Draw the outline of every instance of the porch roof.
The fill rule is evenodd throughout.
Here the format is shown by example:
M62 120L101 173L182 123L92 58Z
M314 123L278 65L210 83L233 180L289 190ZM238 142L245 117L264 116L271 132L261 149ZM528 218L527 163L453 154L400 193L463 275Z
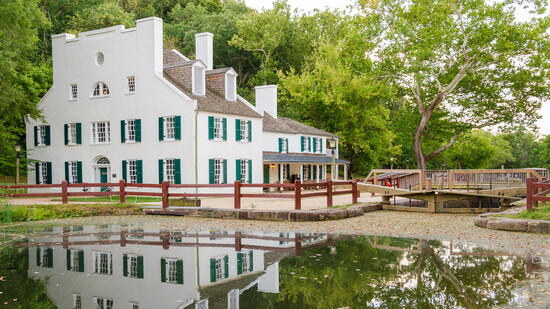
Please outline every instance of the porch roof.
M263 161L266 162L291 163L306 163L311 164L315 163L320 164L331 164L332 158L328 156L320 155L315 156L313 155L286 154L281 154L263 153ZM336 164L348 164L351 162L336 158L335 161Z

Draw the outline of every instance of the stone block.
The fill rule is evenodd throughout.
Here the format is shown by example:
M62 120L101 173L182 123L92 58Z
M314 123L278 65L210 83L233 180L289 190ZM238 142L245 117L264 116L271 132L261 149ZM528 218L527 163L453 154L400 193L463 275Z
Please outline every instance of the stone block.
M487 228L487 223L489 219L487 218L481 217L478 217L474 218L474 224L479 227L486 228Z
M260 211L257 210L253 211L249 211L248 214L248 219L256 220L271 221L287 221L289 216L289 214L288 216L289 211Z
M549 234L550 234L550 221L542 220L533 220L528 223L528 227L527 231L532 233Z
M490 229L499 230L516 231L520 231L524 232L527 231L528 225L529 220L514 219L504 218L492 218L487 221L487 228Z

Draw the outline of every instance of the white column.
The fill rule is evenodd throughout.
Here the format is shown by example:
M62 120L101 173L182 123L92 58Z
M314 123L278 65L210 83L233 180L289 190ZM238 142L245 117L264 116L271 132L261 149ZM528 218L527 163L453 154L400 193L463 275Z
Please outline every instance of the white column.
M335 164L335 169L333 179L334 179L338 180L339 178L338 179L339 171L339 165L337 164Z
M304 177L303 172L303 164L300 164L300 179L303 183L304 178L303 175Z
M344 180L346 180L347 182L348 176L348 165L346 164L344 164Z

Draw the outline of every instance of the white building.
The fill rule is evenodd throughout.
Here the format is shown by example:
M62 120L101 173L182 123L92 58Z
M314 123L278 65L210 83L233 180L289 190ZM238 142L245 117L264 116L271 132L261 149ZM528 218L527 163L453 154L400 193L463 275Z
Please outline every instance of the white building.
M34 184L69 182L116 182L121 179L134 183L158 183L166 180L171 183L206 184L231 183L236 180L246 183L275 182L293 178L317 180L326 178L327 168L331 163L332 152L326 150L327 139L339 139L335 135L288 119L277 117L277 87L272 85L256 87L256 107L237 94L236 84L237 74L232 68L213 68L213 35L209 33L196 34L196 59L192 60L175 51L162 50L162 20L152 17L138 20L135 28L128 29L118 26L80 33L78 37L70 34L52 35L53 61L53 85L38 105L43 112L44 121L30 121L27 126L27 147L30 159L37 160L33 172L29 172L29 183ZM345 166L349 162L340 160L335 150L336 163Z

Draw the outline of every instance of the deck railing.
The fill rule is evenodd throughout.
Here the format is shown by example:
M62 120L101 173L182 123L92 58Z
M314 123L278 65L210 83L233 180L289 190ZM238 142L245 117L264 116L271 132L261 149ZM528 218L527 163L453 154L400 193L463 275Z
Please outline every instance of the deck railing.
M324 182L302 184L300 180L296 180L294 184L247 184L236 181L232 184L171 184L165 181L160 184L148 184L126 183L123 179L116 183L84 183L70 184L65 181L59 184L23 185L0 186L0 188L8 190L58 188L59 192L12 193L5 193L5 197L61 197L62 204L67 204L70 197L95 196L119 196L121 203L126 203L126 196L137 196L162 197L162 209L169 208L169 197L191 198L234 197L234 209L240 209L242 198L271 198L294 199L294 210L301 210L302 198L326 196L326 207L333 207L333 195L352 194L352 204L356 204L360 194L356 181L336 181L328 180ZM208 188L233 188L232 192L209 193L205 192L189 193L178 193L169 191L183 188L193 189ZM241 188L275 188L279 190L290 189L295 192L283 193L243 193ZM157 189L157 192L147 192L128 190L126 188L148 188ZM88 188L99 188L107 188L100 192L93 192ZM306 189L320 189L315 192L301 192ZM82 192L71 191L70 188L81 188ZM343 186L348 188L337 190L335 189Z
M533 207L538 207L538 202L546 202L550 201L550 197L546 195L550 194L550 184L549 180L540 181L536 178L528 178L527 180L526 189L527 193L526 200L526 207L528 211L532 211Z

